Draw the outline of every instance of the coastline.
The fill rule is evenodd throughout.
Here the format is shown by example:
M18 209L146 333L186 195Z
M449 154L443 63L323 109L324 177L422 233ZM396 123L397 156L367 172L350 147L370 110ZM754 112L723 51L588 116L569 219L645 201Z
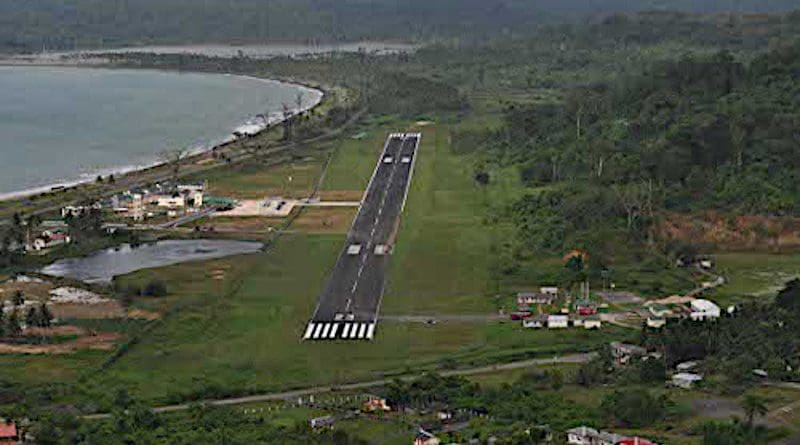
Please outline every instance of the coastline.
M0 192L0 202L14 201L48 193L65 191L86 184L94 182L98 176L104 176L113 175L117 177L141 172L165 165L167 161L155 159L158 155L154 152L152 161L147 161L134 165L123 165L99 169L92 172L76 173L74 179L65 179L46 184L8 192ZM237 125L230 133L215 140L210 141L202 146L188 147L188 152L185 159L190 160L226 146L243 138L255 136L273 128L284 121L283 112L276 111L267 116L259 123L252 122L258 116L251 116L248 120ZM259 77L252 75L197 72L198 74L226 76L272 84L288 85L298 89L305 95L309 95L314 98L310 103L298 108L291 108L291 116L304 113L314 109L322 103L327 94L324 89L302 83L276 79ZM0 57L0 66L26 67L62 67L92 69L120 69L112 65L104 64L57 63L42 64L38 63L17 63L12 59ZM147 69L138 71L154 71L175 72L171 70ZM241 130L247 130L239 135L235 134Z

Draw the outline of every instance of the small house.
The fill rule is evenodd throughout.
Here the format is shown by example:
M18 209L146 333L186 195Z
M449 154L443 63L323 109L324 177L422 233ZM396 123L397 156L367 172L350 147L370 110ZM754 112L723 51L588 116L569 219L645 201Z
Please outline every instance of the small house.
M392 410L387 403L386 399L380 398L371 398L363 403L362 410L369 413L378 412L388 412Z
M517 294L517 305L533 305L538 304L549 305L553 303L555 296L556 295L544 293L530 292L521 292Z
M541 287L540 288L540 293L543 294L550 295L554 297L558 295L559 288L554 286L543 286Z
M618 444L627 437L614 433L605 431L600 431L597 436L597 438L594 443L598 445L616 445Z
M71 237L67 234L60 231L54 231L46 230L36 237L26 246L26 250L31 251L41 251L52 248L57 246L71 243Z
M524 320L523 321L523 328L532 328L537 329L544 328L547 323L548 317L545 315L537 315Z
M690 303L691 311L690 316L692 320L699 321L711 320L719 318L721 314L721 310L719 306L709 300L703 299L695 299Z
M704 379L700 374L685 373L677 373L673 375L671 381L674 386L685 389L691 389L696 385Z
M596 316L589 316L591 317L586 317L584 320L584 329L590 330L595 329L601 329L602 325L602 323L600 317Z
M439 445L441 442L437 437L430 433L422 429L420 429L414 438L413 445Z
M622 439L615 445L657 445L657 444L647 439L642 438L638 437L630 437Z
M335 422L334 416L327 415L329 416L324 416L311 419L310 424L311 428L315 429L324 428L329 428L333 426Z
M16 425L14 422L6 420L7 421L0 421L0 445L10 444L14 444L18 443L19 439L19 433Z
M652 316L648 316L646 323L647 327L655 329L659 329L665 326L666 324L666 319L663 317Z
M567 444L576 445L593 445L597 442L599 434L600 434L598 430L584 426L579 426L581 427L573 428L567 431Z
M556 329L567 328L569 324L569 317L565 315L549 315L547 319L547 327L550 329Z

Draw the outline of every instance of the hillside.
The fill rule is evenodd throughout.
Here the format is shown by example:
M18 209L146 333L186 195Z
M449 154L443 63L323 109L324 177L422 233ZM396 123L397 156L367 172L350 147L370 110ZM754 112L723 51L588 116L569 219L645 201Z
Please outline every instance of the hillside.
M161 43L247 43L273 41L348 41L364 39L380 39L419 40L454 36L478 41L488 36L526 33L535 25L583 18L600 14L641 10L671 10L693 12L770 12L787 10L798 6L794 0L708 0L701 2L689 0L667 1L585 0L442 0L438 1L408 0L401 2L386 0L237 0L221 1L165 0L6 0L0 4L0 52L27 52L48 49L66 49Z

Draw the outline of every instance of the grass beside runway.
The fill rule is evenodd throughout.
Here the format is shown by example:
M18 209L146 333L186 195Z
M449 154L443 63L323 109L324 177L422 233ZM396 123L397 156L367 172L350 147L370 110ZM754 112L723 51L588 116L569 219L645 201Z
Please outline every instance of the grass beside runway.
M452 323L432 325L409 323L379 323L375 342L300 342L302 331L316 303L317 295L341 245L341 235L291 235L283 238L264 254L247 256L231 262L224 281L220 284L212 276L200 274L192 280L172 281L171 277L185 276L187 266L176 266L148 272L170 282L181 310L166 319L115 363L83 385L83 397L97 401L109 400L115 387L124 386L135 396L158 404L183 400L366 380L426 369L440 369L462 364L483 364L498 360L509 360L531 355L547 355L595 346L621 334L614 330L600 332L568 331L558 332L524 330L517 324Z

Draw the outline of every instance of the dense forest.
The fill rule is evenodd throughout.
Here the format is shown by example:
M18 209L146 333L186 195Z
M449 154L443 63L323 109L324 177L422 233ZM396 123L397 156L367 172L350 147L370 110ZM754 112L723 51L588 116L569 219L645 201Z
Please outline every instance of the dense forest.
M22 52L104 47L159 43L263 43L269 41L321 42L353 41L362 39L425 40L456 37L469 41L480 41L489 36L526 34L535 25L573 20L611 13L647 10L673 10L691 12L771 12L787 10L798 6L794 0L672 0L649 0L633 2L625 0L441 0L437 1L411 0L235 0L221 1L167 0L6 0L0 3L0 52Z

